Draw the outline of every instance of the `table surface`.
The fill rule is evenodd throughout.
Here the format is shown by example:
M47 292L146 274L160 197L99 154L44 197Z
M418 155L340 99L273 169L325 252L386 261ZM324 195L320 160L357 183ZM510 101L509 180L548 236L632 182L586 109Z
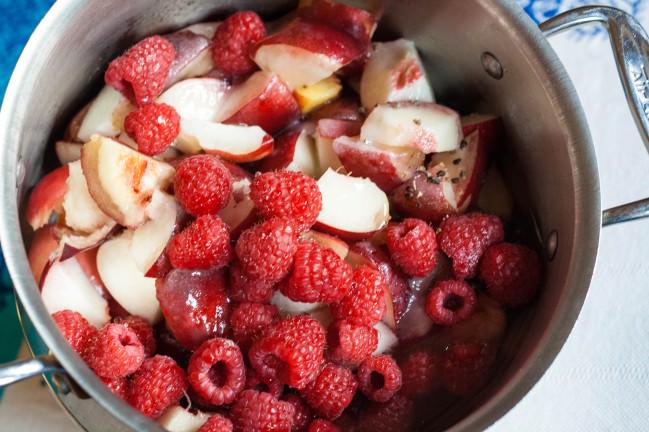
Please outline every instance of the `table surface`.
M583 308L569 339L543 378L516 407L489 429L493 432L517 430L534 431L612 431L649 430L649 421L645 413L649 400L646 384L649 380L649 326L645 318L649 309L649 298L646 294L649 278L649 267L646 263L649 240L649 220L605 228L602 232L597 267ZM626 105L607 38L601 28L589 27L553 37L551 42L572 78L586 113L599 161L602 201L604 208L647 197L649 193L649 158ZM72 425L37 379L8 389L0 404L0 422L6 430L44 431L70 431ZM19 53L29 34L47 8L52 4L53 0L22 0L19 8L10 0L0 0L0 16L13 25L0 27L0 92L4 93L4 87ZM561 11L585 4L611 4L632 13L649 29L649 2L644 0L606 0L597 2L582 0L517 0L538 23ZM10 282L3 268L0 277L0 322L4 340L0 347L0 363L17 357L21 336L13 309ZM38 405L39 416L19 415L33 410Z

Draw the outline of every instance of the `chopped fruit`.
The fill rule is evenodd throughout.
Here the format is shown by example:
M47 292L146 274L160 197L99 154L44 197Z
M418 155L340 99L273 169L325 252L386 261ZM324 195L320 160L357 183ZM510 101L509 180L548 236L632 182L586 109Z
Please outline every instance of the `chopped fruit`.
M293 301L312 303L316 302L333 303L342 300L350 290L353 272L350 266L333 251L323 247L313 242L300 242L294 257L293 269L285 283L281 285L280 291Z
M381 319L385 310L385 282L381 273L373 268L368 266L363 266L354 270L353 279L350 291L339 303L332 305L332 314L336 320L346 320L353 324L374 326Z
M124 124L124 131L138 143L138 151L150 156L154 156L164 152L174 141L178 135L180 130L180 117L173 107L162 103L155 103L145 105L127 115Z
M245 176L239 178L232 170L234 179L232 186L232 192L228 204L219 212L219 216L229 226L232 239L236 239L243 230L253 225L256 219L256 213L254 203L250 197L250 188L252 176L245 172ZM234 165L242 171L238 166Z
M44 271L50 267L61 253L60 246L60 239L55 225L46 225L34 231L29 249L27 254L30 267L34 280L38 286L42 286L42 278Z
M399 341L394 331L387 325L383 322L379 322L373 326L378 332L378 344L376 349L373 354L377 355L382 353L391 352L397 345Z
M171 432L189 432L198 431L201 426L206 423L210 416L202 411L186 409L179 405L175 405L165 410L163 415L157 419L157 423L168 431ZM233 432L230 430L224 429L227 432Z
M332 76L313 84L295 89L295 96L299 104L302 114L306 115L317 108L329 102L338 97L342 89L339 79L334 76Z
M361 107L356 97L343 96L327 104L320 107L309 114L308 119L311 121L318 122L325 119L335 120L339 120L362 123L364 117L361 112L364 111Z
M180 81L185 79L204 75L210 72L214 67L211 54L210 45L210 41L212 34L206 35L197 33L187 28L185 28L164 36L173 45L176 52L176 56L169 69L165 83L165 88L168 88ZM209 25L204 26L209 28Z
M201 397L212 405L218 406L232 403L240 391L244 389L245 379L245 367L242 353L237 345L229 339L215 338L203 342L192 355L187 370L188 381L195 392Z
M60 140L55 143L55 151L59 162L63 165L79 160L81 158L81 154L82 144L76 142L60 141Z
M379 355L366 358L361 364L357 371L357 375L359 383L359 389L371 400L378 402L386 402L394 396L399 390L402 384L402 374L400 369L395 360L390 355Z
M226 98L229 93L230 86L227 81L213 78L202 77L180 81L165 91L156 101L168 105L174 108L180 117L184 119L189 119L216 122L224 120L224 109Z
M540 287L542 265L538 254L533 250L523 245L508 243L501 243L490 246L485 252L480 263L479 275L486 285L486 291L489 296L505 306L512 307L517 307L530 302Z
M230 319L230 326L232 330L233 340L238 343L242 350L246 352L253 342L268 328L275 324L279 319L279 314L277 306L258 303L241 303L233 309Z
M485 344L471 343L455 344L448 347L443 356L442 367L442 382L446 390L455 395L465 395L473 391L483 385L488 377L488 372L495 359L495 351L493 346Z
M100 376L106 378L117 378L127 376L134 372L141 366L144 359L144 347L133 330L124 325L118 324L106 324L103 328L98 331L93 340L89 342L84 357L89 366Z
M49 223L52 213L61 214L63 210L63 204L64 198L68 190L68 182L69 170L68 165L64 165L49 173L43 177L32 191L29 197L25 214L26 219L33 229L36 230Z
M296 389L301 389L308 385L317 375L324 360L324 353L326 341L325 331L317 320L305 315L285 318L266 331L263 337L253 344L249 352L249 359L251 364L263 380L276 379Z
M319 174L320 169L318 157L316 153L315 142L312 136L312 124L308 123L303 123L282 132L276 139L273 152L263 160L260 166L260 170L264 172L283 169L302 172L308 176L316 178Z
M65 216L65 225L75 231L82 233L92 233L97 231L113 222L98 206L90 194L86 180L82 170L81 162L76 161L69 164L68 168L69 174L67 181L67 191L63 200L63 208Z
M375 16L367 11L330 0L315 0L308 5L298 10L298 16L305 19L317 21L348 33L364 46L370 45L372 36L376 28L377 24Z
M358 385L357 381L350 369L329 363L322 370L312 382L301 391L301 394L317 415L329 420L334 420L339 417L351 402L356 392Z
M407 273L412 276L421 277L425 276L432 271L436 264L436 260L437 244L434 230L425 222L419 219L408 218L400 223L388 226L387 235L387 245L393 260Z
M173 267L187 269L197 269L220 268L227 264L232 256L232 249L230 243L229 229L219 217L211 214L206 214L199 217L181 232L172 237L167 248L168 256Z
M234 263L230 268L230 282L229 291L231 299L238 302L250 302L265 303L269 301L275 291L274 283L252 278L243 272L239 263Z
M349 245L345 242L333 236L316 231L311 230L301 234L300 239L305 240L311 241L316 243L323 247L328 248L334 251L341 259L345 259L349 251Z
M88 345L94 338L98 330L88 322L80 313L69 310L62 310L52 314L52 318L63 335L74 351L81 355L84 354Z
M281 399L284 401L292 404L295 409L295 413L293 421L293 426L291 430L298 431L305 430L307 426L313 417L311 410L305 401L299 396L295 394L287 394Z
M416 351L407 355L405 359L399 363L402 374L402 386L400 392L406 396L415 399L423 398L441 385L441 365L442 361L440 356L426 351Z
M105 79L106 83L122 93L129 99L141 105L153 102L155 98L159 96L163 89L169 69L176 56L175 47L166 39L159 36L151 36L137 43L122 55L111 62L105 73Z
M212 41L212 56L215 66L222 72L229 76L235 76L244 75L252 72L256 69L256 65L250 58L251 51L254 45L266 36L266 31L264 23L258 15L251 11L242 11L231 15L219 25L214 34Z
M373 353L378 346L378 331L374 328L363 325L356 325L344 320L334 322L328 329L328 341L329 358L334 362L349 366L354 366L359 364Z
M471 278L477 274L479 261L487 248L491 245L503 241L504 237L504 229L499 217L478 213L471 214L447 217L440 225L437 238L441 250L452 259L455 276L459 278Z
M290 431L292 427L295 412L292 404L279 400L270 394L253 390L242 391L230 410L230 416L233 423L235 431L259 432L272 431Z
M184 394L188 387L185 373L171 357L157 355L143 361L142 365L132 376L128 394L128 400L131 405L148 417L157 418L169 407L177 403Z
M233 177L229 170L217 157L209 155L196 155L182 160L176 169L176 176L174 182L174 189L176 198L187 211L196 216L218 213L228 203L232 190Z
M135 108L124 95L109 85L106 85L99 93L80 114L81 118L76 132L71 132L69 139L83 143L89 141L93 135L97 134L109 137L116 137L123 131L125 118L129 112Z
M233 426L232 422L228 418L223 416L219 414L212 414L209 418L196 432L233 432Z
M270 301L270 303L278 307L280 315L285 316L305 314L308 314L317 319L315 315L317 310L318 310L326 306L321 303L309 303L293 301L287 297L278 290L273 295Z
M327 420L323 419L316 419L311 422L308 426L307 432L341 432L342 430L335 424Z
M298 233L295 223L287 219L277 218L271 218L243 232L237 241L235 250L240 262L242 270L252 279L265 281L269 283L274 283L279 281L288 274L293 262L293 257L297 249Z
M411 217L419 218L437 224L448 215L453 215L459 213L451 179L447 176L445 167L438 165L427 169L421 167L415 171L413 177L395 189L391 191L390 196L391 202L397 210Z
M385 403L374 403L361 413L356 430L359 432L400 432L410 430L415 420L414 406L414 402L407 398L398 394Z
M465 320L474 312L477 302L477 298L474 290L469 284L462 280L444 280L436 283L428 295L426 303L426 312L435 324L450 326Z
M156 342L152 326L148 321L141 317L131 315L123 318L118 317L113 321L117 324L120 324L132 330L137 335L138 339L142 344L144 348L144 353L146 357L150 357L154 355L156 351Z

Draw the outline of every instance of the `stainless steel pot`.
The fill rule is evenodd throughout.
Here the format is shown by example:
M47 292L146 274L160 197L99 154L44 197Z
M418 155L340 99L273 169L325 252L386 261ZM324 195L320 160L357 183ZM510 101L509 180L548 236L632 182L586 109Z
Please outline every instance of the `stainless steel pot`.
M381 32L388 37L401 36L414 40L422 54L439 99L463 111L495 112L503 116L511 145L506 155L517 161L526 192L519 197L533 215L538 235L547 252L547 276L542 293L535 307L509 325L517 329L506 342L503 366L488 386L461 409L450 408L431 425L431 429L472 430L485 429L517 403L541 377L563 345L583 303L593 272L601 225L649 216L648 199L605 212L602 220L597 165L587 125L572 84L541 30L550 34L584 22L600 21L609 30L623 84L645 143L649 146L649 84L646 73L649 52L646 34L632 17L615 9L603 7L582 8L562 15L537 28L512 0L399 0L385 3ZM125 0L59 0L38 27L19 61L6 94L0 118L0 166L4 174L0 180L0 237L18 297L27 338L35 355L35 360L16 363L0 370L0 385L43 372L60 402L83 428L94 431L161 430L110 393L70 348L55 327L41 300L30 272L24 246L29 235L21 236L20 207L26 192L39 177L47 143L88 95L88 88L99 81L107 62L137 39L237 9L252 8L267 16L290 10L297 2L286 0L243 1Z

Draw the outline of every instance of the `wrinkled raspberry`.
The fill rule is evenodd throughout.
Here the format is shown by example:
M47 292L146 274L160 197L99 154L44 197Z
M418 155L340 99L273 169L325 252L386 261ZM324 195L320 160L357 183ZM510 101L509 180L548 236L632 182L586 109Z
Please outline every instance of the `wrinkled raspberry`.
M174 184L175 197L186 210L193 215L198 216L208 214L216 214L229 203L232 192L233 176L221 160L215 156L202 154L190 157L182 160L176 168Z
M215 33L212 42L212 58L217 69L229 76L234 76L247 74L253 72L257 67L250 57L252 47L259 41L265 37L266 33L265 27L261 18L255 13L251 11L241 11L233 14L220 24Z
M239 302L248 302L265 303L270 300L275 290L275 284L252 278L243 272L239 263L235 262L230 268L230 295L233 300Z
M398 392L402 384L402 374L400 369L395 360L390 355L377 355L365 359L361 364L357 371L357 375L359 383L359 389L371 400L378 402L386 402Z
M452 259L454 273L457 278L471 278L476 275L480 259L485 251L490 245L500 242L504 239L504 229L501 220L496 216L478 213L450 216L440 224L438 235L438 241L441 250Z
M277 379L267 379L263 381L254 369L248 368L246 370L246 375L245 390L255 390L261 392L267 392L279 399L283 394L285 385Z
M422 398L441 385L441 357L432 353L421 351L416 351L411 353L403 360L399 363L402 373L402 381L401 394L413 398Z
M141 367L132 376L128 394L129 403L145 415L154 418L159 417L165 409L179 401L187 389L188 385L185 373L172 358L160 355L156 355L144 361Z
M427 296L425 308L428 315L435 324L450 326L465 320L472 315L476 308L477 304L477 297L475 291L469 284L462 280L452 280L438 281Z
M357 432L400 432L410 430L414 420L414 404L410 399L398 394L385 403L374 403L361 413L357 426Z
M386 286L383 277L380 272L369 266L365 265L354 269L353 279L350 291L339 303L332 305L331 309L332 315L336 320L346 320L355 324L372 326L382 319L385 308L385 294Z
M359 364L369 356L376 350L378 343L378 332L375 328L364 325L356 325L344 320L334 322L327 330L327 338L329 353L329 358L334 362L349 366L354 366Z
M293 421L293 426L292 430L296 431L300 431L305 430L307 426L313 417L311 410L305 401L299 396L295 394L287 394L281 399L284 401L292 404L295 410L295 413Z
M140 366L144 359L144 349L135 332L124 325L118 324L106 324L96 335L94 339L90 342L86 351L85 359L88 364L100 377L109 378L119 378L130 374L136 371Z
M237 241L235 250L240 262L242 270L251 278L273 283L277 282L287 275L291 267L298 243L298 232L293 222L287 219L279 218L273 218L262 222L243 232Z
M126 377L112 378L103 378L99 377L113 393L122 399L126 400L128 396L128 391L129 381Z
M387 243L388 249L393 260L405 272L411 276L417 277L421 277L425 276L432 271L436 264L436 260L437 244L434 230L425 222L419 219L409 218L398 224L392 224L388 227L387 234Z
M70 310L60 310L51 315L56 324L66 340L71 346L74 351L81 355L84 354L88 345L93 339L98 330L93 326L78 312Z
M487 381L489 370L495 359L496 351L492 345L475 343L461 343L449 346L443 355L442 368L442 382L445 388L451 393L462 396L470 393L478 388Z
M189 383L196 393L211 404L216 406L228 404L234 401L238 393L244 388L245 380L245 367L242 354L238 346L232 340L220 338L214 338L206 341L198 347L191 357L187 371Z
M230 415L236 432L257 432L280 431L290 431L295 413L293 405L287 402L280 401L269 393L259 392L252 390L242 391L230 410Z
M337 426L333 423L327 420L323 419L316 419L311 422L308 426L307 432L341 432L342 430Z
M182 231L171 238L167 248L167 253L173 267L183 269L198 269L219 268L228 263L232 257L232 248L230 244L229 228L217 215L201 215Z
M121 56L113 60L106 70L104 78L106 83L120 92L126 97L139 105L151 103L160 95L163 90L169 69L176 56L175 47L166 39L159 36L151 36L134 45Z
M342 413L350 404L356 392L358 385L356 378L350 370L344 367L329 363L322 370L315 380L313 381L301 391L301 394L317 415L329 420L334 420L339 417Z
M196 432L233 432L233 425L231 421L227 418L219 414L213 414Z
M124 325L134 331L144 348L144 353L147 358L156 353L156 342L152 327L147 320L141 317L132 315L125 317L119 317L114 319L115 323Z
M302 389L317 376L321 365L324 361L325 339L325 332L320 323L312 317L304 315L289 317L279 322L269 329L264 336L254 343L249 352L249 359L252 366L258 373L263 380L276 379L296 389Z
M322 195L315 180L300 172L284 170L256 174L251 185L250 196L258 209L261 216L266 218L277 217L284 217L294 220L301 231L306 231L314 224L322 208Z
M308 241L299 242L294 258L292 271L286 283L281 285L280 289L284 295L294 301L310 303L318 302L329 303L340 301L350 290L353 273L351 266L342 259L332 250L321 246L314 242Z
M279 320L279 314L277 306L257 303L241 303L232 311L230 319L230 325L233 335L233 340L238 343L242 350L246 352L254 340L266 329L272 326L275 322Z
M487 294L500 303L510 307L517 307L529 303L540 287L541 275L541 260L535 251L523 245L508 243L500 243L489 247L486 251L480 264L480 278L485 282Z
M173 107L162 103L155 103L142 106L138 110L130 112L126 117L124 123L124 129L127 134L137 142L139 152L150 156L154 156L163 152L171 145L178 135L180 131L180 117Z

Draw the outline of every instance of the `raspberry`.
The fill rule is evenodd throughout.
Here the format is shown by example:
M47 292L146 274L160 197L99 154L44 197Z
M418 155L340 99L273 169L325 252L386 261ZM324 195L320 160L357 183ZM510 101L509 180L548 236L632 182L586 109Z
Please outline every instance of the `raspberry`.
M299 242L294 258L292 271L286 283L281 285L281 292L293 301L310 303L319 302L330 303L340 301L349 292L353 273L351 266L343 260L332 250L321 246L314 242L308 241Z
M119 378L130 374L136 371L140 366L144 359L144 349L135 332L124 325L118 324L106 324L96 335L93 341L90 342L85 356L86 361L99 377L110 378Z
M279 218L272 218L242 232L236 244L235 250L241 264L242 270L251 278L265 281L269 283L276 283L287 275L293 262L293 257L297 249L298 239L298 232L293 222L287 219Z
M144 353L147 358L156 353L156 342L152 327L147 320L138 316L128 316L126 317L119 317L114 319L115 323L124 325L134 331L144 348Z
M447 280L437 282L427 296L425 308L428 315L435 324L450 326L465 320L472 315L476 308L477 302L477 297L475 291L469 284L462 280Z
M196 393L213 405L221 405L228 404L234 401L238 393L244 388L245 380L245 367L242 354L238 346L232 340L220 338L213 338L200 345L192 355L187 370L189 383Z
M177 166L174 184L175 197L188 212L195 216L218 213L229 202L232 191L233 176L221 160L215 156L202 154L190 157L182 160Z
M450 216L440 224L438 238L441 250L452 259L454 275L458 278L471 278L476 275L480 259L485 251L490 245L503 241L504 237L504 231L502 223L497 216L477 213L462 215Z
M400 366L402 373L402 381L401 394L413 398L422 398L441 385L441 357L432 353L421 351L417 351L408 355L404 360L400 362Z
M357 432L400 432L410 430L414 419L414 403L404 396L397 394L387 402L373 404L362 413L358 422Z
M314 224L322 208L322 195L315 180L301 172L282 170L257 174L253 180L250 191L250 196L262 217L266 218L277 217L286 217L295 221L301 231L306 231Z
M295 413L293 405L287 402L280 401L269 393L262 392L258 392L254 390L243 390L230 410L230 415L236 432L256 432L279 431L290 431Z
M363 361L357 371L357 375L360 389L369 399L378 402L386 402L398 392L402 384L402 374L400 369L395 360L388 354L369 357Z
M179 401L187 389L188 385L185 373L170 357L156 355L144 361L140 369L133 374L128 394L128 400L131 405L145 415L154 418L159 417L165 409Z
M502 304L511 307L517 307L528 303L534 296L540 287L541 275L541 260L535 251L525 246L511 243L501 243L488 247L482 259L479 270L480 278L486 283L486 290L490 297Z
M283 395L285 385L276 379L267 379L263 382L255 370L247 367L246 371L246 375L245 390L253 390L269 393L278 399Z
M385 291L387 288L381 273L369 266L364 265L354 270L353 279L350 291L340 302L331 306L332 317L336 320L347 320L351 323L355 324L372 326L382 319L385 308Z
M311 410L305 401L299 396L295 394L287 394L282 400L291 404L292 404L295 410L295 413L293 421L293 426L292 430L296 431L300 431L305 430L307 426L313 417Z
M483 384L488 377L488 372L492 364L495 359L496 351L493 346L487 344L471 343L462 343L449 346L443 355L442 368L442 382L444 386L450 393L461 396L466 395L475 390Z
M233 340L238 343L242 350L246 351L257 337L267 328L273 325L279 318L279 313L276 306L257 303L242 303L233 310L230 320L230 324L233 335Z
M437 244L434 230L425 222L419 219L409 218L398 224L393 224L388 227L387 234L387 243L388 249L392 258L399 267L407 274L414 277L421 277L425 276L432 271L436 264L436 260Z
M265 281L252 278L243 272L239 263L237 262L230 266L230 295L232 300L239 302L251 302L266 303L270 300L275 290L274 284Z
M216 68L227 75L232 76L243 75L253 72L257 67L250 57L252 47L259 41L265 37L266 33L264 24L260 17L255 13L251 11L243 11L235 13L227 18L217 29L212 40L212 57Z
M344 367L329 363L322 370L315 380L301 391L302 396L313 409L317 415L329 420L334 420L339 417L342 413L350 404L356 392L358 385L356 378L350 370Z
M181 232L172 237L167 248L167 253L173 267L183 269L198 269L219 268L228 263L232 257L232 248L230 244L229 228L218 216L209 214L200 216Z
M378 332L375 328L364 325L356 325L344 320L334 322L328 329L328 340L329 358L334 362L350 366L358 365L376 350L378 343Z
M305 315L289 317L279 322L269 329L263 337L254 343L249 352L249 359L252 366L263 380L276 379L296 389L302 389L316 377L324 360L325 340L325 332L320 323L312 317Z
M316 419L310 423L308 427L307 432L341 432L342 430L337 426L333 423L327 420L321 419Z
M173 107L162 103L155 103L142 106L138 110L130 112L126 117L124 123L124 129L127 134L137 142L139 152L150 156L154 156L163 152L171 145L178 135L180 131L180 117Z
M121 56L113 60L106 70L104 78L106 83L120 92L126 97L139 105L151 103L162 93L169 69L176 56L175 47L166 39L159 36L151 36L134 45Z
M129 382L126 377L114 378L101 378L100 378L112 392L120 398L126 400L128 396L128 388Z
M196 432L233 432L233 425L231 421L227 418L219 414L213 414Z
M84 354L88 345L93 339L98 330L93 326L78 312L70 310L61 310L52 314L52 318L55 322L61 332L74 351L81 355Z

